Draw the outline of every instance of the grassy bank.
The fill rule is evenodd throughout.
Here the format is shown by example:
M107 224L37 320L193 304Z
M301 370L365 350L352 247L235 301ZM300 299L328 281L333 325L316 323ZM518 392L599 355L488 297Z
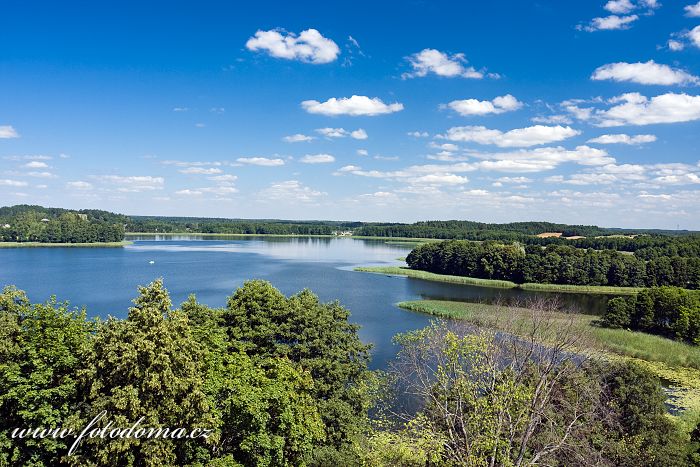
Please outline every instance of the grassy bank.
M618 359L633 359L640 362L668 384L674 398L673 404L685 411L685 417L694 417L700 413L700 348L654 335L620 329L611 329L599 327L594 324L596 318L588 315L560 313L554 313L552 319L561 321L562 325L572 323L574 332L590 337L585 340L590 349L601 353L605 358ZM443 318L462 320L476 326L503 330L505 323L525 324L532 323L532 311L526 308L509 307L497 305L434 300L418 300L398 303L399 307L409 310L424 313Z
M474 278L459 276L443 275L422 271L409 269L405 267L393 266L382 266L378 267L357 267L354 271L393 275L402 275L415 278L434 281L477 286L500 288L514 288L518 285L509 281L504 281Z
M503 288L514 288L526 290L546 292L569 293L603 294L610 295L632 295L638 293L642 288L628 287L596 286L563 285L561 284L543 284L531 283L519 284L509 281L474 278L439 274L397 266L380 266L378 267L356 267L355 271L394 275L401 275L421 279L442 282L486 287Z
M120 242L103 242L81 243L52 243L30 242L0 242L0 248L59 248L116 248L130 245L134 242L128 241L124 241Z

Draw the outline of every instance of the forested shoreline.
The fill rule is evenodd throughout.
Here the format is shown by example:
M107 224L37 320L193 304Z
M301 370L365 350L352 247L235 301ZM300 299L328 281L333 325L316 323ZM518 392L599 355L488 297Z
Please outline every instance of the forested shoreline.
M0 297L0 465L58 466L63 465L129 466L144 465L241 466L412 466L549 465L588 466L593 458L599 465L699 466L700 428L684 425L667 414L660 382L644 368L632 363L607 363L573 351L583 342L579 332L552 331L551 305L532 305L533 329L510 329L514 336L526 333L530 339L496 337L496 333L438 323L396 337L400 353L385 375L367 370L370 348L359 340L356 327L348 322L349 311L336 302L322 303L308 290L286 297L266 281L249 281L229 296L226 307L214 310L191 297L175 310L163 283L159 279L140 290L126 318L98 321L54 298L45 303L30 303L23 292L7 286ZM82 440L72 455L67 455L74 438L12 437L14 428L80 428L102 411L121 428L143 416L143 427L177 427L206 429L207 437L167 439L93 437ZM408 393L416 400L408 410L401 401Z
M22 205L23 206L0 207L0 242L6 242L27 243L31 242L46 243L100 243L121 242L124 238L126 216L99 210L85 210L73 211L64 209Z
M674 286L692 289L700 289L700 256L694 254L694 247L700 244L700 238L695 238L692 247L675 256L666 256L669 250L667 245L643 248L631 255L613 250L584 249L560 245L539 246L535 245L507 244L490 241L481 243L457 240L428 243L417 246L405 259L410 268L440 274L511 281L517 283L543 283L577 285L634 287Z

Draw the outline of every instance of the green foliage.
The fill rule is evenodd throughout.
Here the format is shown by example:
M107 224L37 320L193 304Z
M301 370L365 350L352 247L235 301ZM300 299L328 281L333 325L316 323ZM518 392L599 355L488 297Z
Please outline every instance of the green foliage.
M97 210L91 210L71 211L58 208L44 208L40 206L20 205L0 208L0 242L9 242L74 243L99 243L118 242L123 241L125 216Z
M360 461L356 442L367 423L368 393L367 348L357 339L357 327L347 323L348 312L336 303L322 304L307 290L287 299L268 283L252 282L231 297L229 310L210 309L190 297L179 310L174 310L161 280L140 289L126 320L110 319L103 323L86 321L85 312L71 311L66 304L54 301L31 306L23 292L8 287L0 296L0 466L108 465L121 466L200 465L223 466L289 466L322 465L329 459L343 459L353 465ZM139 421L138 428L167 428L189 434L193 428L211 430L206 436L178 438L116 437L83 437L72 456L67 453L79 433L93 420L98 420L91 428L127 428ZM75 434L64 439L11 439L11 429L20 428L72 428ZM257 318L249 324L238 312L258 310ZM259 324L268 309L274 311L274 319L265 326Z
M675 287L655 287L648 289L644 289L636 296L624 298L620 297L609 300L606 312L601 322L604 326L613 327L625 327L688 342L696 345L700 344L700 297L697 293Z
M573 246L549 245L543 248L538 245L521 246L517 243L506 244L489 241L480 243L468 241L451 240L418 245L405 259L410 268L440 274L487 279L497 279L522 283L538 283L589 286L641 287L646 286L669 285L691 288L700 288L700 259L696 257L659 258L648 261L639 257L610 250L581 249Z
M338 448L359 434L366 422L365 415L369 401L364 389L369 357L369 346L362 344L357 335L358 326L348 323L349 311L336 302L320 303L317 296L307 290L287 298L266 281L248 281L229 299L223 318L229 333L229 338L251 357L268 359L287 358L310 373L314 381L312 394L317 403L325 428L327 440Z
M64 440L51 438L37 439L32 438L10 439L11 430L15 428L62 428L66 420L73 414L81 397L76 376L90 349L90 335L96 324L85 319L85 311L70 310L67 303L58 303L52 298L48 303L31 305L23 292L8 286L0 295L0 466L22 465L43 466L53 465L66 448Z

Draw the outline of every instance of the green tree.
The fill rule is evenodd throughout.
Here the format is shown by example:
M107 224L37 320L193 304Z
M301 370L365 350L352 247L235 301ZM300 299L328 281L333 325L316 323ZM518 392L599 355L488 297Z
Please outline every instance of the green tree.
M147 286L139 288L139 295L125 320L110 319L97 331L92 352L87 361L88 370L83 379L86 383L87 407L81 414L81 426L105 410L114 427L128 427L143 417L142 427L184 428L188 430L213 428L215 424L203 386L203 366L201 349L192 337L186 315L171 309L171 301L160 279ZM70 460L75 465L99 465L141 466L182 465L192 461L202 440L147 438L102 439L98 437L83 440Z
M45 304L31 305L24 293L12 287L6 287L0 296L0 466L26 465L31 466L53 466L67 450L67 438L20 438L10 439L11 431L16 428L63 428L65 422L76 409L81 397L77 383L79 371L83 368L90 345L90 336L95 324L86 320L84 311L70 309L68 303L59 303L53 298Z
M368 375L369 346L362 344L357 334L358 326L348 323L349 311L336 302L320 303L318 297L307 290L287 298L266 281L255 280L247 282L230 297L223 317L231 342L252 357L267 359L287 358L310 373L314 382L312 393L324 423L326 438L331 445L339 448L351 441L363 430L367 422L366 414L369 404L365 383Z

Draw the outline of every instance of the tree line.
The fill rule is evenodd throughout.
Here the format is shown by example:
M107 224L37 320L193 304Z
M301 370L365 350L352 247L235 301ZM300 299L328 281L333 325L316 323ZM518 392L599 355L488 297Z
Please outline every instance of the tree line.
M435 273L490 279L508 280L518 283L543 283L599 286L615 286L648 287L669 285L692 289L700 289L700 257L659 256L649 260L612 250L583 249L560 245L539 246L535 245L507 244L495 242L478 242L452 240L421 245L412 250L405 260L412 269L424 270Z
M140 288L126 319L92 320L63 302L31 303L23 292L8 286L0 295L0 465L48 466L76 465L111 466L168 465L211 466L395 466L570 465L667 466L698 465L698 429L690 433L666 415L660 382L637 365L594 362L571 351L581 336L557 332L555 339L540 332L553 327L542 309L532 340L504 339L494 333L459 330L442 323L396 337L402 351L384 377L368 370L369 348L358 339L358 328L348 322L349 311L336 302L322 303L308 290L286 297L266 281L249 281L231 295L223 309L211 309L191 297L175 310L161 280ZM71 428L78 432L102 412L107 414L96 426L103 429L124 428L141 419L142 427L199 428L207 437L184 438L84 437L71 455L67 454L76 437L13 437L16 428Z
M124 238L124 223L127 217L103 211L95 210L87 210L73 211L56 208L44 208L40 206L21 205L0 208L0 242L27 242L62 243L121 242Z
M606 311L601 320L602 325L613 328L623 328L655 334L686 342L693 345L700 345L700 294L675 287L655 287L640 291L636 296L611 298L608 302Z

